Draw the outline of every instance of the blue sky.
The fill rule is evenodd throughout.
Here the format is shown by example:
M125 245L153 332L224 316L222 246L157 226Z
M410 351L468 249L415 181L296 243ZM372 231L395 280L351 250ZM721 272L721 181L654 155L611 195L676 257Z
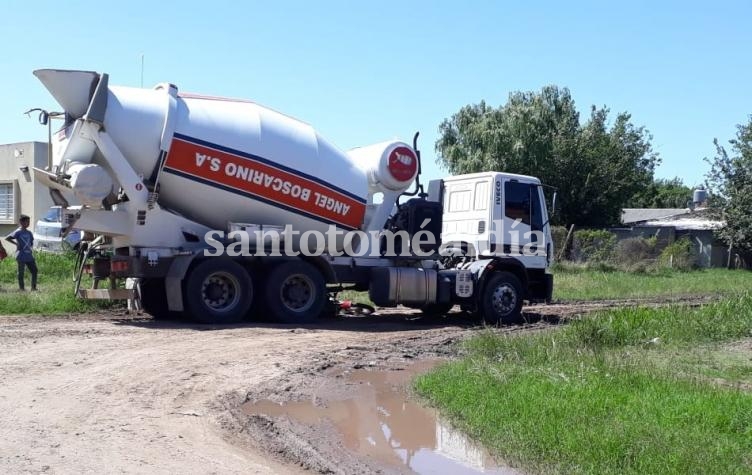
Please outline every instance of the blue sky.
M36 68L84 69L110 73L110 84L140 86L142 53L144 86L171 81L183 91L248 98L310 123L328 140L343 149L394 138L408 140L419 130L426 179L443 175L434 162L438 124L465 105L483 100L495 106L503 104L512 90L536 90L549 83L569 87L583 117L593 104L631 113L635 124L647 126L663 162L655 176L683 178L688 185L700 184L708 167L701 158L714 155L713 137L727 141L752 112L749 82L752 75L752 1L689 2L538 2L466 1L295 2L220 1L203 2L3 1L1 53L3 72L0 76L0 143L46 139L46 130L21 114L28 108L41 106L54 109L57 105L31 73Z

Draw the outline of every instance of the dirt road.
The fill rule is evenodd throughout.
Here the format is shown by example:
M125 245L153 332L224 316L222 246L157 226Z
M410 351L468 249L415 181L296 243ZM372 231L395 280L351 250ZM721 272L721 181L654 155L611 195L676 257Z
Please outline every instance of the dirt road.
M285 376L311 370L319 360L325 366L336 355L363 344L435 337L453 339L466 330L460 327L444 326L434 329L397 322L332 322L313 329L252 325L230 328L216 328L171 322L155 322L148 318L94 316L69 318L33 317L0 317L0 473L41 473L123 472L134 473L289 473L297 470L291 465L280 465L248 445L247 437L233 437L233 423L217 404L227 393L242 393Z
M404 361L451 354L457 341L478 330L460 317L427 322L405 314L365 318L333 319L311 328L253 324L216 328L177 322L156 322L147 317L101 315L65 317L0 317L0 473L296 473L303 469L294 462L313 470L330 470L338 460L313 460L300 440L292 445L302 451L297 455L288 453L291 445L274 439L279 427L268 426L263 438L239 418L238 406L253 396L284 399L306 396L305 387L330 367L376 365L397 360ZM558 316L576 313L572 306L551 307L543 318L532 314L536 323L504 329L511 332L548 328Z

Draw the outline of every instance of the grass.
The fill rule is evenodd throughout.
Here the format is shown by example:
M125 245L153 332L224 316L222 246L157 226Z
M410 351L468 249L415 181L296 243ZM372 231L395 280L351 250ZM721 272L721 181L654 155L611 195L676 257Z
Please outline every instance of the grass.
M716 269L696 270L688 272L673 271L668 269L651 273L630 273L622 271L609 271L587 270L575 267L567 267L557 266L554 270L554 299L562 301L585 301L636 298L655 298L712 295L728 295L752 289L752 272L738 270Z
M415 380L417 391L497 454L530 470L551 473L752 473L752 394L749 389L752 336L752 297L742 296L700 308L623 309L588 316L556 331L533 335L510 337L488 332L466 343L466 357Z
M91 311L103 308L109 305L102 302L87 301L76 298L73 294L73 277L74 256L67 254L56 254L40 252L35 254L38 270L38 292L30 292L30 273L26 270L26 292L18 292L17 275L17 263L11 256L0 262L0 315L33 314L64 314Z
M554 301L590 301L647 298L673 298L726 295L732 295L752 289L752 272L737 270L717 269L695 270L688 272L683 272L666 269L650 273L633 273L608 269L604 270L589 269L573 266L565 266L557 265L554 269ZM340 299L371 304L367 292L344 291L339 294Z
M656 273L630 273L619 271L601 271L570 266L555 267L554 299L562 301L601 300L631 298L653 298L732 294L752 288L752 272L721 269L701 270L689 272L664 271ZM39 286L41 291L37 293L21 293L16 291L16 263L12 257L0 262L0 314L62 314L95 310L103 307L103 302L82 301L73 296L72 274L74 258L71 254L40 253L36 254L39 271ZM340 299L371 304L367 292L344 291L339 294ZM29 277L27 271L27 286Z

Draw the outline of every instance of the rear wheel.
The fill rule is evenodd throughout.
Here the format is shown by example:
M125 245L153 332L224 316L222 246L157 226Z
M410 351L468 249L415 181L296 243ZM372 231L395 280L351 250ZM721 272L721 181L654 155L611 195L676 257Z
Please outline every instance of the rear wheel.
M523 301L522 284L517 276L509 272L497 272L490 277L484 288L480 308L482 317L485 323L493 325L501 323L517 323L521 322L522 318L521 310Z
M323 310L328 298L325 279L319 270L311 264L304 261L297 260L283 263L273 268L270 273L266 286L266 307L276 321L293 324L310 323L316 321Z
M202 323L227 324L241 321L247 314L253 301L253 285L251 277L244 267L234 261L227 259L216 258L202 261L195 268L190 271L185 288L186 313L195 321Z

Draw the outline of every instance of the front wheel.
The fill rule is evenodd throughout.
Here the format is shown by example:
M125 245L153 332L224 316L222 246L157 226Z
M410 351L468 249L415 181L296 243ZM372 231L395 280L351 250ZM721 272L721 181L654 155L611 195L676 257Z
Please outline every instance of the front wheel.
M215 258L205 260L190 271L185 288L186 313L195 321L202 323L226 324L239 322L245 317L249 310L253 301L253 285L250 275L243 266L229 259Z
M269 275L265 294L267 307L277 321L292 324L311 323L317 320L327 302L328 298L325 279L319 270L311 264L300 260L284 262L273 268Z
M521 310L523 301L522 284L517 276L509 272L497 272L492 275L486 284L482 295L480 308L482 318L486 324L495 325L501 323L519 323L522 319Z

